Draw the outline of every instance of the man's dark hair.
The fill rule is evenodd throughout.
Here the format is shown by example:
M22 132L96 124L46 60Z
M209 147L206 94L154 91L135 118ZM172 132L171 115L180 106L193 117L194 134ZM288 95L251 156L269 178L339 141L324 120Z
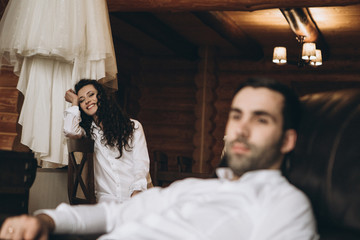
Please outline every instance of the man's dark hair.
M255 78L250 78L246 81L239 85L235 92L234 96L238 92L245 87L249 87L258 88L263 87L277 92L281 94L284 98L284 105L282 110L284 122L283 126L283 130L292 129L298 131L302 112L301 104L297 95L291 88L286 85L279 82L273 79L266 78L254 77Z

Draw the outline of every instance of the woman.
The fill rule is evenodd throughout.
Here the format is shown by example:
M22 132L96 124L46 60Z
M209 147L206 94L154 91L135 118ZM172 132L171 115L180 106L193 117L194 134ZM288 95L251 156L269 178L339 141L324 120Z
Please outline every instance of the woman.
M72 138L80 138L84 136L91 137L95 142L94 155L95 194L98 202L111 201L123 202L139 192L146 190L147 186L147 177L149 170L149 159L145 137L142 126L138 121L128 118L117 104L109 99L103 87L95 80L88 80L82 79L75 86L75 92L71 89L66 92L65 97L66 101L70 102L72 106L65 110L64 123L64 130L65 136Z

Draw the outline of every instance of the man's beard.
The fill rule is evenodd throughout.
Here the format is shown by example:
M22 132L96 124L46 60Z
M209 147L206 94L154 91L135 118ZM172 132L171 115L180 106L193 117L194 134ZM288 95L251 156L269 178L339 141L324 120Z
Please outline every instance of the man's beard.
M242 137L240 137L230 142L226 142L225 153L228 165L231 168L235 175L240 176L244 174L245 172L262 169L268 169L276 163L281 160L282 153L281 153L280 149L282 145L283 138L282 137L276 142L267 146L263 147L259 147L253 144L250 144L247 140ZM249 150L249 154L239 154L231 152L231 148L234 143L240 143L246 146Z

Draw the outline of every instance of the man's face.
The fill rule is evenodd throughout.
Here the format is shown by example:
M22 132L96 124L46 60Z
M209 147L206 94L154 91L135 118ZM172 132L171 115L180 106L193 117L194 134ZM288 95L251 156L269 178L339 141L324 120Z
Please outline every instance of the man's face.
M248 171L260 169L276 169L280 167L283 156L288 150L283 149L283 118L282 111L284 103L284 97L279 93L263 87L257 88L249 87L245 87L236 94L233 100L226 127L225 148L229 166L238 177Z

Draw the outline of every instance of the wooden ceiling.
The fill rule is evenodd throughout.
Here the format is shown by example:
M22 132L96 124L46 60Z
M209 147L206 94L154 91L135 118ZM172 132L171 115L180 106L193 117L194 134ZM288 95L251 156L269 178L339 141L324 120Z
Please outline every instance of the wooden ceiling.
M286 46L288 53L288 60L297 60L300 50L300 46L296 39L296 35L291 29L280 9L307 8L320 34L324 55L325 61L338 60L360 60L360 0L277 0L273 1L261 0L254 1L248 0L143 0L107 0L114 41L123 45L136 52L141 56L173 56L191 60L197 60L199 48L209 46L216 48L219 55L234 57L245 60L258 61L262 60L271 61L273 48L277 46ZM9 0L0 0L0 17L8 1Z
M345 1L335 0L284 1L286 0L268 1L234 0L230 1L212 0L107 0L114 40L120 42L133 49L143 56L175 56L193 60L197 58L198 49L203 46L210 46L215 47L220 55L235 57L240 59L256 61L267 60L271 61L273 48L277 46L285 46L288 50L288 59L297 59L300 51L300 46L286 19L280 9L297 8L307 8L319 32L322 42L321 46L326 51L324 60L355 59L360 59L360 0L349 0Z

